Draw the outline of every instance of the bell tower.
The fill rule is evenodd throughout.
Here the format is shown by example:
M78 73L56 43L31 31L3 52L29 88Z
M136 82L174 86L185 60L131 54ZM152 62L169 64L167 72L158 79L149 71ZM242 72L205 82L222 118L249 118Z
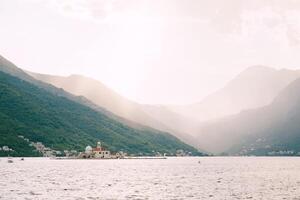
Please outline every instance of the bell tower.
M97 149L98 147L101 151L101 142L99 140L97 143Z

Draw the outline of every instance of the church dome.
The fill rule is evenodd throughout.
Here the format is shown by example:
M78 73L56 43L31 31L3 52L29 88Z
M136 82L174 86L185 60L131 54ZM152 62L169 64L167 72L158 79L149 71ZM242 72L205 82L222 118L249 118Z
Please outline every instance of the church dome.
M87 146L85 149L85 153L90 154L88 153L92 153L92 147L91 146Z

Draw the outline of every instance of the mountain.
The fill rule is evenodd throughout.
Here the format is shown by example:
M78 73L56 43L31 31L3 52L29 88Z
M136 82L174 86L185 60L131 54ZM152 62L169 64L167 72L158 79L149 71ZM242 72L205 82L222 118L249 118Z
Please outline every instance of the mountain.
M194 136L192 136L192 134L195 129L199 127L199 122L192 119L190 119L186 118L179 114L174 112L167 107L162 105L141 105L141 109L151 117L165 124L169 127L173 127L168 129L172 132L172 134L179 138L183 141L191 145L199 148L195 140ZM202 152L204 150L200 148Z
M83 98L74 96L47 84L41 83L28 75L8 61L1 57L0 64L0 146L8 146L16 151L11 153L12 156L33 156L37 155L32 146L19 136L23 136L33 142L41 142L47 146L57 150L69 150L73 149L82 151L86 145L94 145L96 141L100 140L112 151L122 150L129 153L135 153L152 154L152 151L158 151L164 153L174 154L177 149L182 149L193 153L198 154L197 150L179 140L175 137L165 132L163 132L128 121L128 124L133 124L134 128L129 126L117 117L106 111L102 113L100 108L96 110L84 104L77 102ZM0 155L4 156L3 151L0 151ZM70 100L75 99L76 101Z
M284 88L270 105L263 107L242 112L238 114L211 122L208 123L199 130L198 140L199 144L205 147L212 152L217 153L226 152L231 154L244 155L296 155L300 150L300 79L297 79ZM203 140L205 137L205 143Z
M222 89L210 95L199 103L186 106L148 105L139 104L123 97L112 90L97 80L77 75L73 75L68 77L54 76L42 74L38 74L29 72L29 74L37 79L63 89L75 95L79 95L83 96L98 106L102 107L115 114L129 120L163 131L169 132L183 141L200 149L210 150L211 144L204 138L200 143L195 139L198 135L201 126L208 121L217 119L238 113L244 110L256 108L270 104L283 88L300 76L300 71L296 70L277 70L269 67L261 66L254 66L248 68L231 81Z
M174 137L166 133L156 131L148 128L140 129L134 129L127 126L85 106L69 100L63 97L56 96L27 82L4 73L0 72L0 93L1 143L8 140L4 138L21 135L35 142L39 141L57 150L70 149L82 150L87 144L92 145L98 140L103 141L112 151L123 150L130 153L151 153L153 150L162 152L173 153L178 149L184 149L195 152L196 150L184 144ZM15 148L13 143L0 145L7 145Z
M130 100L120 95L97 80L79 75L73 75L66 77L26 72L36 79L63 89L75 95L83 96L95 104L121 117L162 131L166 131L171 133L175 136L187 143L192 144L194 143L192 136L188 134L189 129L187 128L189 124L193 124L193 121L185 119L185 118L163 106L147 105L140 104Z
M239 113L243 110L251 109L261 107L270 104L283 88L284 88L290 83L300 77L300 70L285 70L287 69L277 70L269 67L261 66L254 66L248 68L227 84L225 87L206 97L201 102L185 106L174 106L168 108L186 117L191 118L195 120L202 121L212 120Z
M118 94L100 82L96 80L79 75L72 75L67 77L46 75L47 74L40 74L29 72L28 73L36 79L51 84L55 86L71 93L78 96L83 96L87 98L99 106L105 108L111 112L115 113L115 114L130 120L141 122L146 125L155 127L159 127L161 129L165 129L162 124L155 120L150 117L140 109L138 104L131 101Z
M6 59L0 55L0 71L11 75L17 77L30 83L40 88L42 88L55 95L62 96L71 100L87 106L96 110L103 112L106 110L102 108L97 106L87 99L82 96L75 96L67 92L62 89L59 89L50 84L40 81L34 78L26 73L11 62Z

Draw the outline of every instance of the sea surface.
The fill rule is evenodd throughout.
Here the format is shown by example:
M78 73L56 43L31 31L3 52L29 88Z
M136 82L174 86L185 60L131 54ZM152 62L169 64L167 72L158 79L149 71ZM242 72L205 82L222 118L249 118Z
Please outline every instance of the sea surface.
M264 199L268 200L285 199L300 199L300 158L293 157L195 157L193 158L169 158L165 160L53 160L45 158L26 158L23 162L18 158L14 158L14 163L8 163L6 158L0 158L0 199L10 200L15 199L75 199L79 200L108 199L152 199L156 200L163 199L216 199L220 200L243 199Z

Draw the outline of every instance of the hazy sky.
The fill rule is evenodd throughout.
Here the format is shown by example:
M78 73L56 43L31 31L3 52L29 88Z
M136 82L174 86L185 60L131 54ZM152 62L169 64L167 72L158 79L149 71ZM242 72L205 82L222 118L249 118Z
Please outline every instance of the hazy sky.
M185 104L197 101L219 88L244 69L252 65L266 65L278 68L300 68L300 1L286 0L0 0L0 53L22 68L36 72L61 75L82 74L99 80L123 95L129 98L142 103L151 103Z

